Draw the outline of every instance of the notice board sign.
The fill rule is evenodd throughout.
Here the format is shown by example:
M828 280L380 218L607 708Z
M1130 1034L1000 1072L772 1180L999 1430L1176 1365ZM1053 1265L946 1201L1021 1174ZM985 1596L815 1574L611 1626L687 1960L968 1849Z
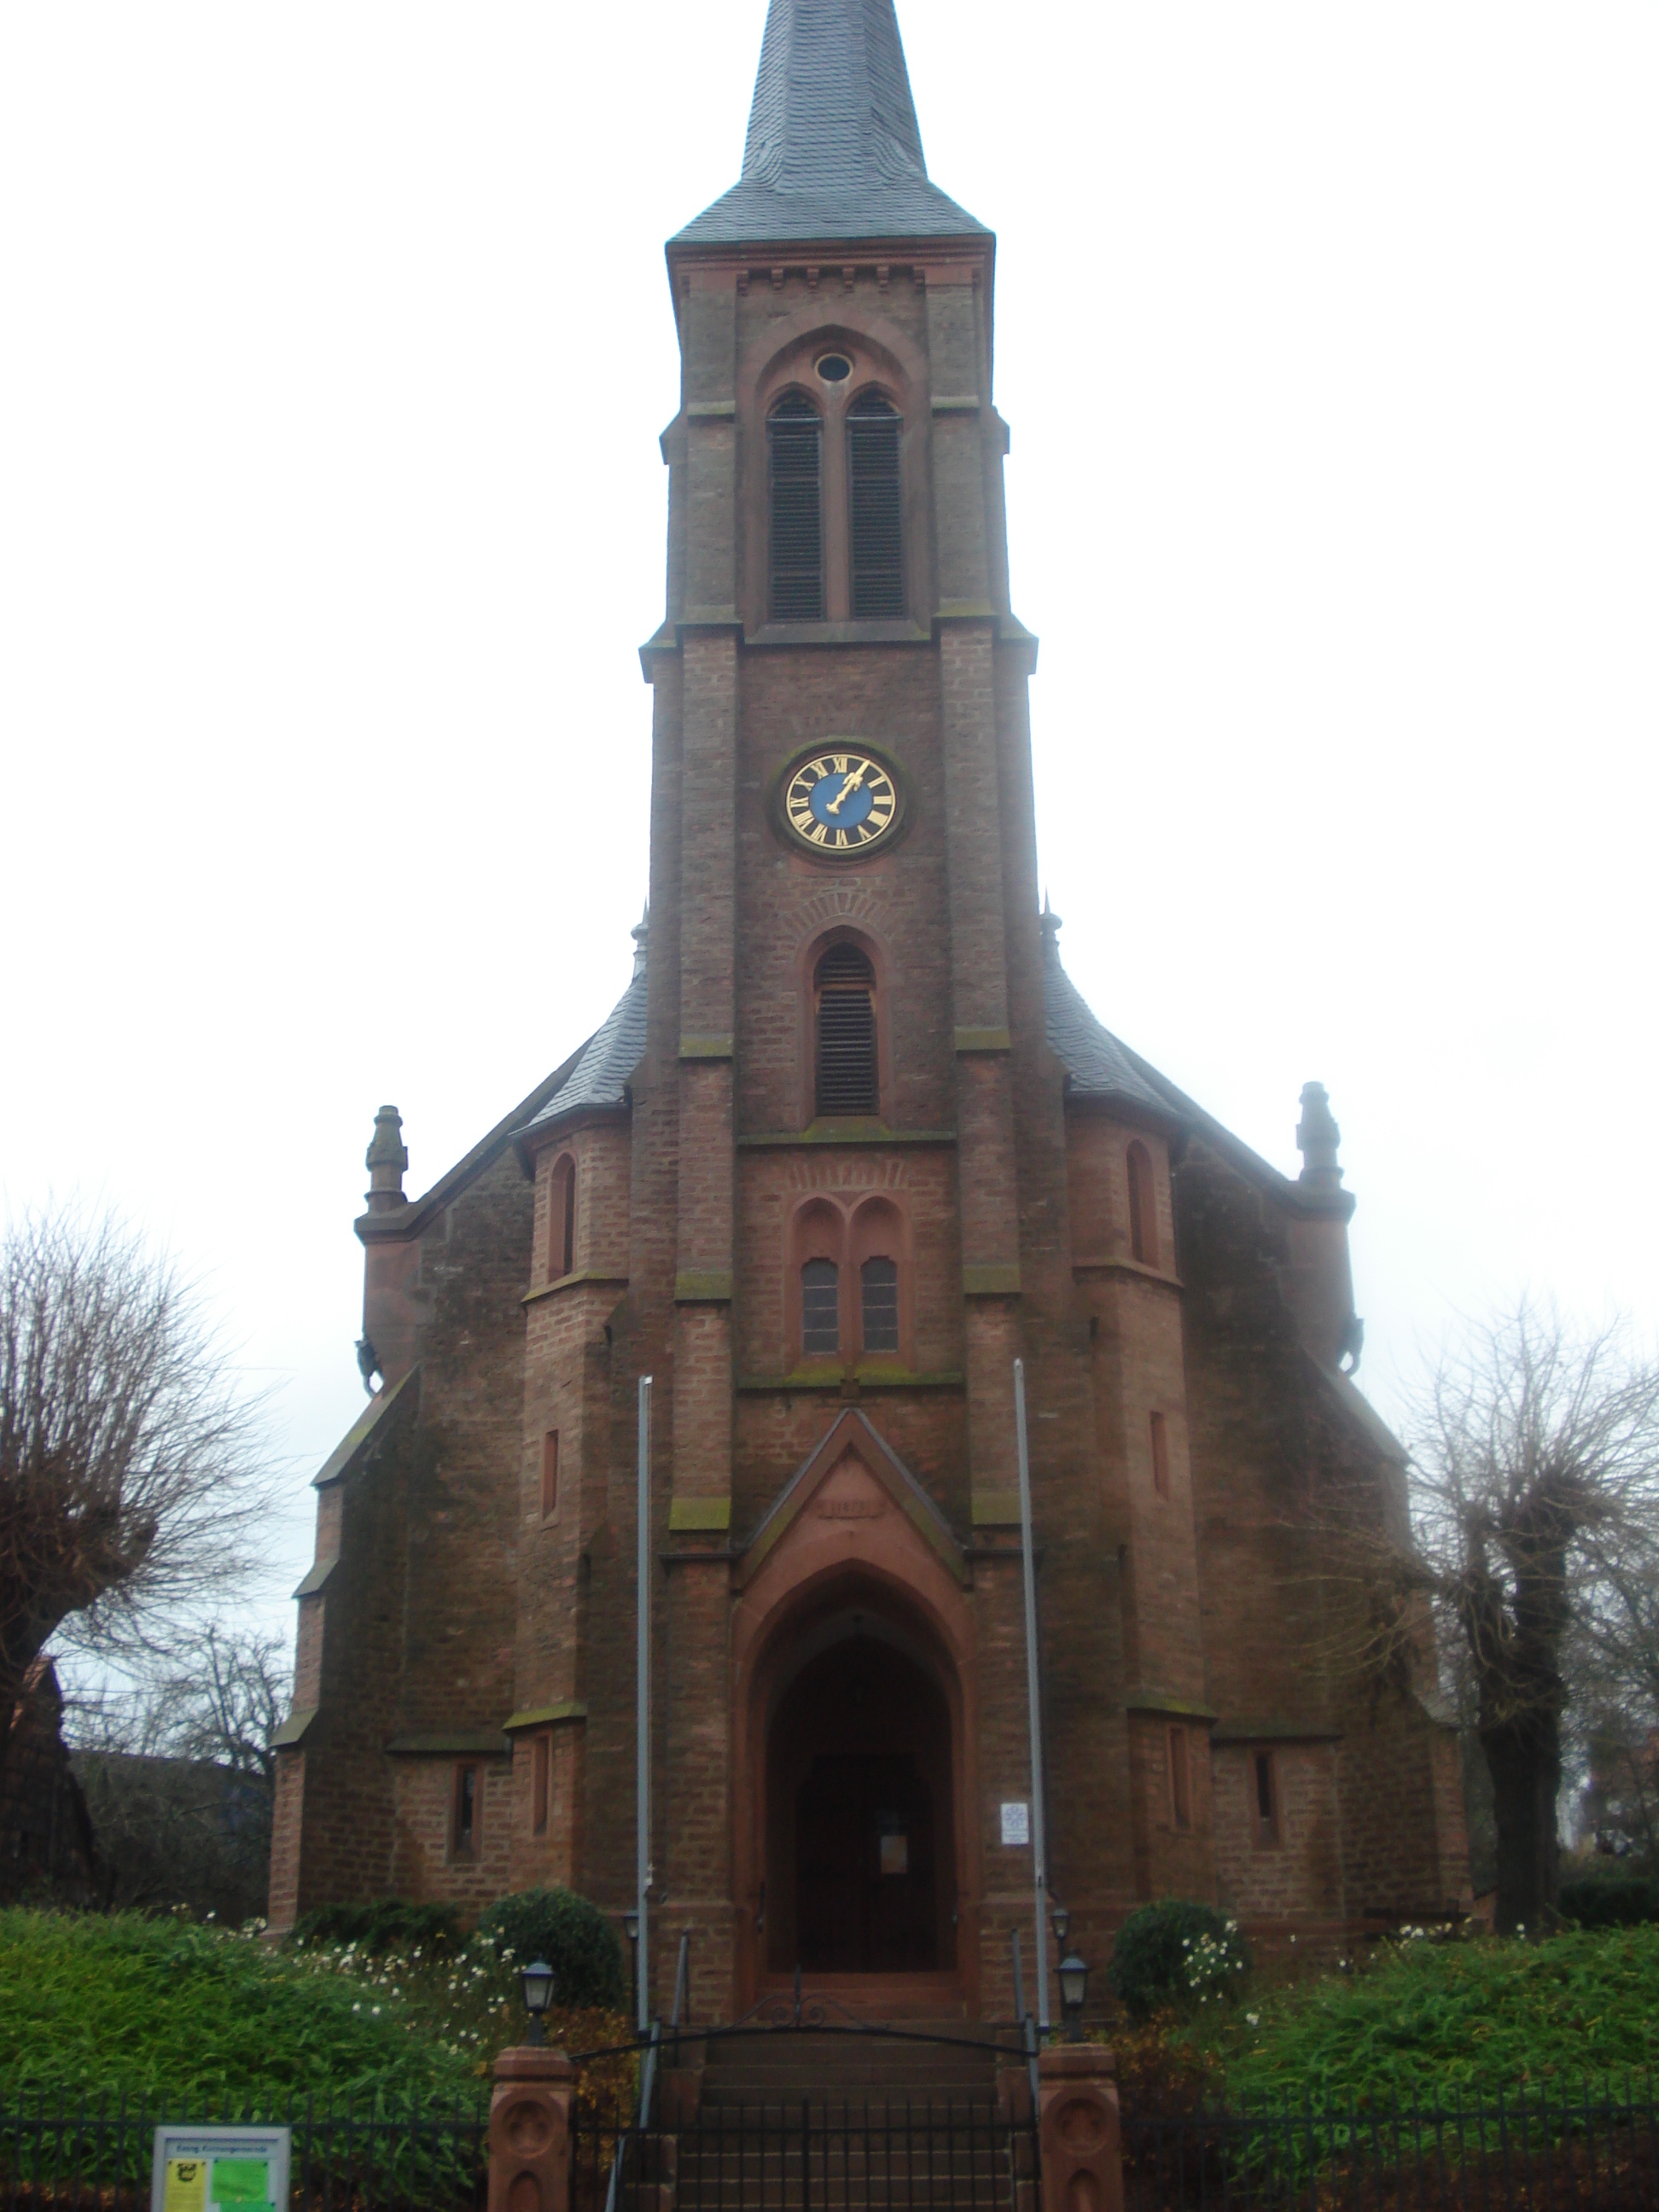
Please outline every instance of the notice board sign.
M150 2212L288 2212L291 2133L287 2127L224 2126L192 2128L161 2125L155 2130Z

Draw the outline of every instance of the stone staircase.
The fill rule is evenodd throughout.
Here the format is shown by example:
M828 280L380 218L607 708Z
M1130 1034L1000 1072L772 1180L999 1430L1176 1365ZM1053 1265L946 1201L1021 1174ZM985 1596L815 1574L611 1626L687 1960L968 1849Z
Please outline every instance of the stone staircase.
M1030 2191L1016 2187L1016 2172L1030 2170L1029 2141L1013 2118L1024 2101L1000 2070L1011 2059L960 2020L928 2024L943 2040L927 2040L920 2021L903 2036L785 2029L708 2041L693 2106L690 2079L682 2074L671 2188L657 2193L655 2212L1024 2212Z

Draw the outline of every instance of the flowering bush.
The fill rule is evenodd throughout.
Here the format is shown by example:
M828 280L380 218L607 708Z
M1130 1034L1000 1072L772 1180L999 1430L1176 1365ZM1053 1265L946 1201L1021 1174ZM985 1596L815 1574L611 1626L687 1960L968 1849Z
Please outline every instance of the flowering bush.
M1236 1995L1250 1966L1249 1951L1236 1922L1211 1907L1194 1902L1167 1899L1133 1912L1118 1932L1107 1975L1110 1986L1133 2020L1144 2021L1165 2009L1187 2016L1202 2007L1218 2007Z

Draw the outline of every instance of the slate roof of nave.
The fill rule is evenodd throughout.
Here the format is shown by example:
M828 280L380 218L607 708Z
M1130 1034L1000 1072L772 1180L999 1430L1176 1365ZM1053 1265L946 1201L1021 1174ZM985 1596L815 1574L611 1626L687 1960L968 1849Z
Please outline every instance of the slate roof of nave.
M1067 1071L1069 1093L1119 1097L1152 1109L1167 1120L1172 1106L1139 1072L1127 1048L1101 1024L1061 965L1052 928L1045 928L1043 968L1046 1037L1050 1048Z
M893 0L770 0L738 183L679 232L672 244L726 244L988 234L983 226L929 181Z
M524 1127L526 1131L561 1118L575 1110L626 1103L628 1081L645 1051L647 1038L647 957L642 928L635 932L638 945L631 981L610 1014L581 1049L564 1080Z

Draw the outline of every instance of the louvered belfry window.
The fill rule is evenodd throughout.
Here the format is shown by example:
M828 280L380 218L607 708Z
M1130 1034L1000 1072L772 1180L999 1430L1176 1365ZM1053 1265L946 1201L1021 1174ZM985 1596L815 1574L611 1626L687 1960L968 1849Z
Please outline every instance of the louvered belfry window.
M769 590L771 617L781 621L821 620L823 615L823 592L821 507L822 422L817 412L802 394L790 392L775 404L769 418L770 506Z
M819 962L816 975L817 1005L816 1111L818 1115L876 1115L879 1110L876 1030L873 1001L874 975L867 957L853 944L832 945Z
M876 392L862 394L849 409L847 427L851 552L851 613L855 619L903 616L905 605L902 556L900 441L901 418L890 404Z

